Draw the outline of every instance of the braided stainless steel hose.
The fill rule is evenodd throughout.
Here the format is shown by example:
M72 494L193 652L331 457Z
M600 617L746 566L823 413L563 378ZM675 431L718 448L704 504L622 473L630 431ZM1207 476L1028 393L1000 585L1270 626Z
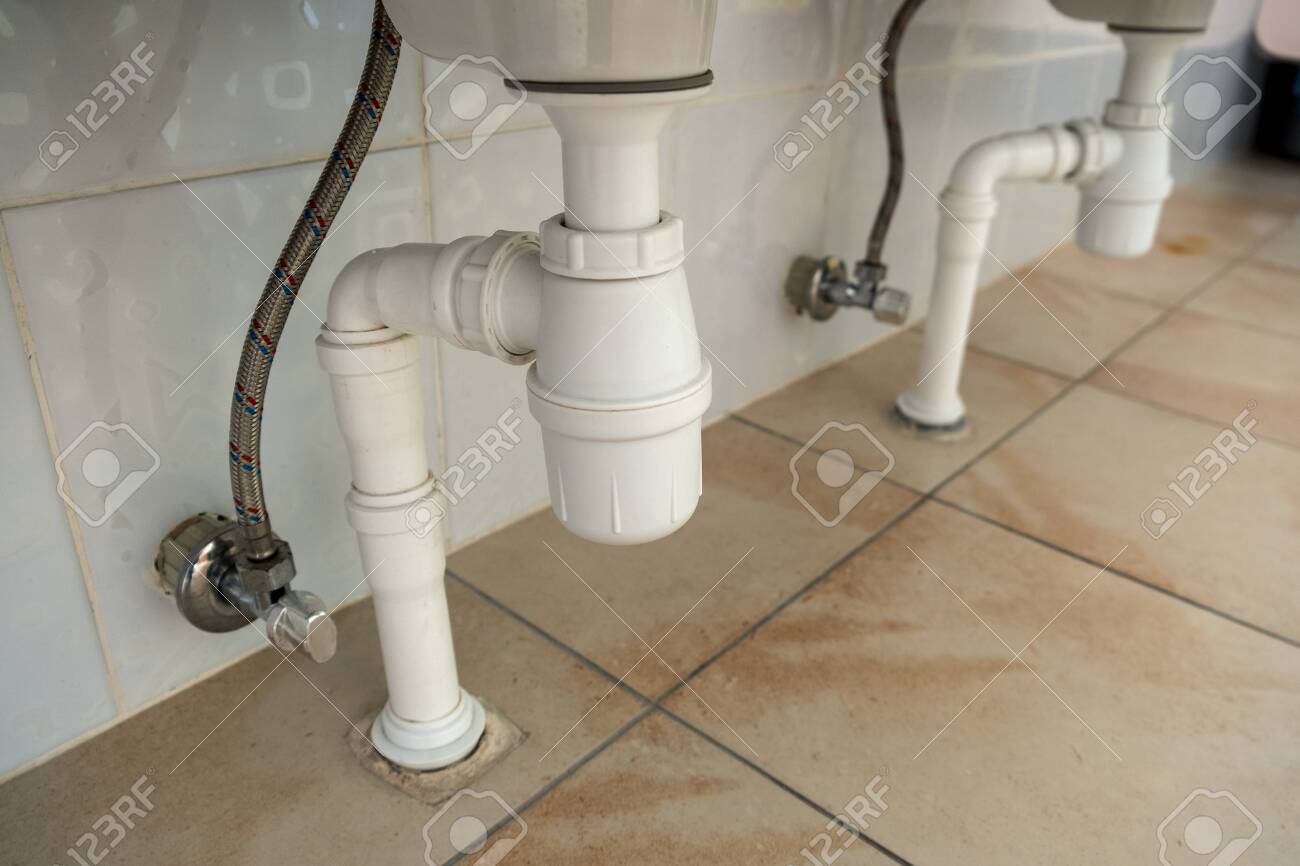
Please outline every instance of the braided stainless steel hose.
M370 41L356 96L334 147L301 214L272 269L252 317L239 364L231 409L229 455L233 501L246 542L246 556L253 561L273 557L276 550L262 484L260 449L262 425L269 374L278 343L302 283L363 162L379 124L398 65L401 38L380 0L376 0Z
M903 0L891 21L884 45L885 57L882 73L881 99L882 113L888 144L889 165L886 186L879 204L866 249L865 262L872 265L881 265L883 257L883 246L899 199L905 167L902 128L897 96L896 72L900 45L908 25L924 0Z

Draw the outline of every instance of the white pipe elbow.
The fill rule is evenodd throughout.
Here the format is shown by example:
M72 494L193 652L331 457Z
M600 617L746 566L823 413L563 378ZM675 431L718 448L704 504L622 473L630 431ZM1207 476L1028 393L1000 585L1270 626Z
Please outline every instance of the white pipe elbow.
M445 245L409 244L362 254L343 269L330 295L326 326L319 340L321 361L334 375L336 401L358 488L370 493L394 493L424 479L410 477L424 466L397 473L390 465L377 473L407 486L375 488L371 465L409 461L404 452L422 446L399 421L420 405L418 393L395 397L346 378L366 366L340 354L339 348L365 358L402 334L429 334L517 365L537 360L527 379L530 410L542 428L553 511L571 532L605 544L636 544L667 536L690 518L701 494L700 427L711 396L711 371L700 351L682 262L684 249L682 220L664 213L648 228L593 233L571 229L560 214L541 225L541 235L500 232L488 238L466 237ZM402 426L402 441L365 442Z
M938 249L917 384L899 396L896 405L900 414L920 427L936 430L952 430L964 424L965 406L958 391L981 263L996 210L995 184L1004 180L1034 180L1042 182L1083 179L1102 170L1107 163L1117 158L1122 145L1115 135L1103 132L1095 122L1079 121L990 138L971 146L955 164L950 182L942 193Z
M957 161L945 191L946 196L990 197L997 183L1006 180L1024 180L1053 181L1065 178L1079 165L1082 149L1079 133L1065 125L1056 124L1028 131L1014 132L980 141L968 148Z
M542 278L537 237L533 234L501 231L488 238L469 236L447 244L406 244L362 253L346 265L334 283L327 306L326 328L338 334L388 328L404 333L441 336L459 347L480 351L511 363L528 363L536 343Z

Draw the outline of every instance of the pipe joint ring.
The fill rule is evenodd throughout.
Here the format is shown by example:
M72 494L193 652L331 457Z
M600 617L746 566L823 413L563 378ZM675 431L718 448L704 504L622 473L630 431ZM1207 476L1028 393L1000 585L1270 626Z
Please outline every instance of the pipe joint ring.
M531 363L535 356L535 350L515 351L518 347L511 345L500 324L498 314L502 306L506 274L518 259L539 255L540 243L536 233L500 231L477 243L459 271L458 292L463 297L478 298L477 321L472 323L458 321L458 333L464 333L468 324L475 338L458 340L464 348L481 351L513 366Z
M1053 145L1054 159L1049 175L1044 180L1055 181L1067 177L1076 166L1075 160L1071 156L1071 144L1076 134L1064 124L1047 124L1040 129L1051 137Z
M349 525L359 534L375 536L397 535L408 531L421 538L436 527L446 513L448 503L431 474L426 481L410 490L392 494L370 494L351 488L345 496L345 506Z
M360 332L336 332L324 325L315 342L319 365L329 374L335 376L352 376L379 375L415 365L419 358L419 345L416 337L387 328Z
M949 188L943 191L940 196L941 209L944 213L940 216L949 215L960 222L991 220L997 212L998 204L996 197L992 195L975 195L959 192Z
M1080 148L1080 156L1076 166L1072 166L1065 176L1070 182L1081 183L1097 178L1105 169L1107 164L1107 156L1102 126L1098 121L1092 118L1077 118L1066 122L1063 127L1078 137Z
M1103 118L1106 125L1123 129L1153 129L1158 127L1163 107L1153 104L1139 104L1122 102L1118 100L1111 100L1106 106Z
M680 265L685 256L683 222L679 217L661 210L659 223L636 230L589 232L570 228L564 224L564 213L558 214L542 223L539 230L542 252L541 265L549 273L578 279L605 280L640 278L668 272Z

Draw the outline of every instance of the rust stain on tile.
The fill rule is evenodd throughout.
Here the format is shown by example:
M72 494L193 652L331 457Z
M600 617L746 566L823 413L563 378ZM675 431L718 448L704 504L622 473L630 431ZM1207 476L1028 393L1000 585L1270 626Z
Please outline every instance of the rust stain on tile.
M1183 234L1172 239L1161 241L1161 245L1163 249L1175 255L1184 256L1192 256L1203 255L1210 251L1212 244L1208 237L1198 234Z
M567 796L546 799L534 810L530 811L530 819L535 814L538 820L561 818L591 819L651 813L665 806L722 795L740 789L735 780L714 776L688 773L668 774L633 767L622 767L617 774L595 773L583 774ZM638 760L658 761L662 756L645 756Z

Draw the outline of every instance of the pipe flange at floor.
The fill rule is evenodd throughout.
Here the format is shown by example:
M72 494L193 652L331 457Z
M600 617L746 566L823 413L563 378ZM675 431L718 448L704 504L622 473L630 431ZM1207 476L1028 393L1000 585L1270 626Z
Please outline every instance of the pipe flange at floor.
M391 710L391 705L386 703L370 728L371 743L380 754L394 764L417 771L436 770L456 763L472 753L478 744L485 729L485 712L479 700L462 689L461 698L455 710L443 718L427 722L414 722L400 718Z
M973 431L973 426L969 420L969 416L964 414L955 421L940 423L934 423L916 419L908 415L899 402L895 402L893 416L896 423L910 434L918 438L940 441L956 441L968 438Z
M476 701L482 713L483 725L481 735L468 753L455 762L439 769L419 770L395 764L377 749L377 743L361 732L372 728L384 711L373 714L373 721L350 729L347 736L349 746L366 770L403 793L430 805L439 804L474 782L525 741L526 735L512 722L489 703Z

